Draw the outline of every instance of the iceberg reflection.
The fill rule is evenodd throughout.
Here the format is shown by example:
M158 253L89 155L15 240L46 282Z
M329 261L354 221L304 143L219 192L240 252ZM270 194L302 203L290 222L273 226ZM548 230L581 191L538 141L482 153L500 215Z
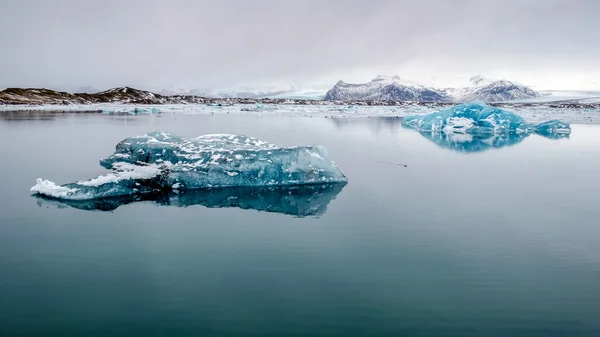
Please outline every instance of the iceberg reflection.
M524 118L514 113L479 102L462 104L440 111L424 115L406 116L402 121L402 127L415 130L425 137L441 147L460 152L482 152L487 150L513 146L521 142L531 134L535 134L550 139L557 139L568 138L571 131L570 124L557 120L551 120L538 124L527 123Z
M164 193L120 196L79 201L65 200L60 200L39 195L33 195L37 200L38 206L43 207L55 206L61 208L70 207L90 211L112 211L123 205L138 202L153 202L160 206L188 207L198 205L210 208L236 208L286 214L298 217L321 216L326 212L328 204L338 195L346 184L342 183L307 185L278 187L233 187L202 189L182 191L178 193L172 192Z
M532 134L528 133L513 133L497 134L475 135L464 133L427 132L418 132L424 137L435 143L439 147L459 152L470 153L483 152L489 150L513 146L520 143ZM568 134L537 135L550 139L558 139L569 138Z

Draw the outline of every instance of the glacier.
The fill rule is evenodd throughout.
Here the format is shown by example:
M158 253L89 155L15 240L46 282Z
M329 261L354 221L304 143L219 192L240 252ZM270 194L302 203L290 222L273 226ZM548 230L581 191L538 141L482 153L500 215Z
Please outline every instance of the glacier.
M527 123L524 118L514 113L479 102L474 103L465 103L440 111L424 115L416 115L404 117L402 124L404 127L414 129L420 132L442 132L448 134L488 135L514 133L515 134L525 134L536 133L545 136L570 134L571 129L569 124L558 120L552 120L537 124Z
M224 134L205 135L190 139L166 132L154 132L128 138L117 144L115 153L100 161L101 166L111 171L98 177L61 185L39 178L30 190L39 195L62 200L80 201L111 197L138 195L148 195L171 191L176 192L196 189L228 187L264 187L338 183L347 183L347 178L331 159L325 147L317 145L307 146L280 147L253 137Z

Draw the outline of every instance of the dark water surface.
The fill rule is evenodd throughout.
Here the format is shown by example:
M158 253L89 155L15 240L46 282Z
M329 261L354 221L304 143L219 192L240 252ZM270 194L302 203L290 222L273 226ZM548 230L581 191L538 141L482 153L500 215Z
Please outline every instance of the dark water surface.
M596 336L600 335L600 126L575 125L570 138L554 140L533 135L522 139L471 140L470 145L402 129L397 119L339 119L238 116L177 115L126 117L91 115L52 115L17 118L0 116L0 144L2 163L0 206L0 336ZM62 184L103 174L98 160L112 153L116 144L125 137L160 129L189 137L210 133L230 133L251 135L279 145L323 144L349 179L347 186L294 192L234 190L149 200L121 202L77 208L32 197L29 190L39 176Z

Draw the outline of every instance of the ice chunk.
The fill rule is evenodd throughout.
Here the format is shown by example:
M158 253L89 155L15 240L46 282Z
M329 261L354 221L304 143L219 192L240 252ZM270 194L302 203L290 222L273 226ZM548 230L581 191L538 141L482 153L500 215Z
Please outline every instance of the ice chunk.
M233 135L205 135L190 140L171 133L161 132L154 132L149 134L128 138L119 143L114 154L104 159L99 163L112 171L96 178L58 186L48 181L39 181L31 190L36 193L64 200L86 200L116 196L149 194L174 190L185 190L216 187L249 186L284 186L348 182L347 178L329 157L326 148L317 145L311 146L279 147L256 138Z
M165 175L167 170L156 165L137 165L121 162L114 163L112 171L93 179L79 181L59 186L48 180L37 179L37 184L31 188L31 191L38 194L59 199L72 200L85 200L122 195L137 194L146 194L163 190L166 179Z
M544 136L561 135L567 135L571 133L571 129L569 124L561 121L555 120L549 120L551 121L544 122L537 125L535 131L536 133Z
M56 185L54 182L47 180L43 180L39 177L36 181L36 185L31 188L31 192L32 191L39 194L45 195L56 198L62 198L66 197L71 194L77 192L77 190L69 187Z
M404 118L402 122L404 127L416 129L418 131L427 132L461 133L482 135L489 134L522 133L529 133L536 132L542 134L549 134L553 133L570 134L570 128L569 124L557 121L546 122L538 125L527 123L523 118L516 114L501 109L496 107L486 105L482 103L465 103L437 112L425 115L409 116Z
M183 191L178 193L174 191L163 193L136 195L131 195L79 201L75 200L62 200L50 199L43 196L37 196L39 206L55 206L61 208L69 206L78 209L92 211L111 211L123 205L135 202L153 202L160 206L188 207L198 205L211 208L234 207L244 209L279 213L302 217L323 215L326 211L328 205L340 192L345 184L341 183L312 185L268 187L239 187L213 188Z
M156 114L161 112L159 108L155 107L140 107L136 106L132 107L125 106L121 107L105 107L100 110L106 114L135 114L133 115L142 114Z

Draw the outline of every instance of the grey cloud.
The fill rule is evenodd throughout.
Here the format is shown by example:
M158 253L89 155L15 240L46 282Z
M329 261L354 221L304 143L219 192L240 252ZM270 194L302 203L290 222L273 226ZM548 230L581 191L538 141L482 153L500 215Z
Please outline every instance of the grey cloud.
M469 0L383 1L366 0L362 1L233 1L157 1L3 0L0 4L0 86L40 86L69 89L86 86L103 87L122 85L157 87L172 85L183 87L230 87L253 83L267 85L271 83L335 83L339 78L364 80L378 73L397 73L418 81L479 73L511 76L524 81L543 82L550 78L564 78L574 83L592 81L598 72L600 25L594 16L600 12L600 2L593 0L570 1L566 0L496 1Z

